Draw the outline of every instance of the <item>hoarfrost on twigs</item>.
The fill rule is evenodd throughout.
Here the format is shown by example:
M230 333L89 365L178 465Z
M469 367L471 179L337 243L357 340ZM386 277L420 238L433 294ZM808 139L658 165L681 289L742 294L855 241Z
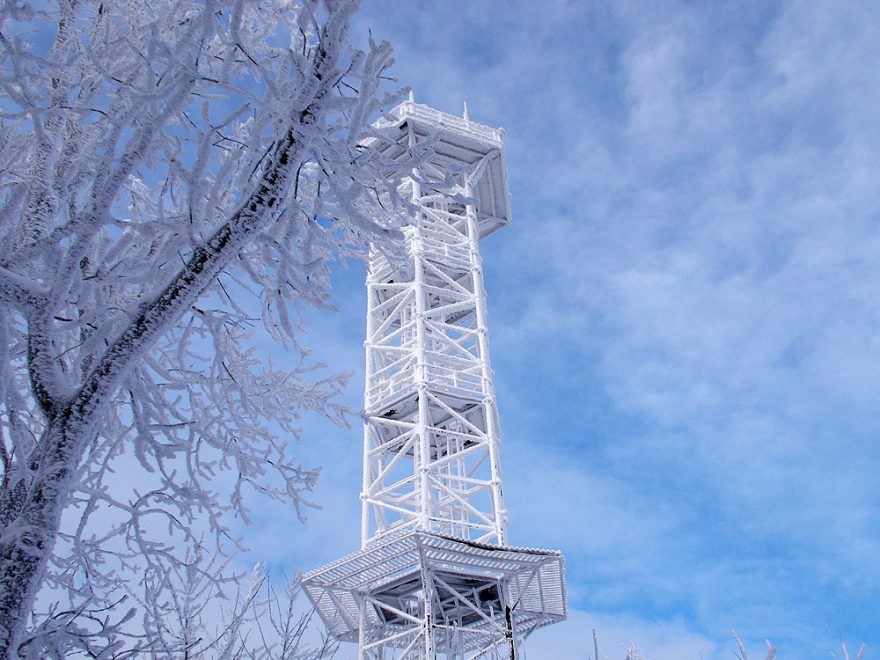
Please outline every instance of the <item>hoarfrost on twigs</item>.
M61 657L74 651L111 658L138 649L147 656L232 648L191 627L206 598L221 595L251 603L254 594L230 572L228 557L238 546L228 531L231 518L246 519L253 494L290 502L301 513L318 471L296 464L286 448L300 410L315 410L341 422L343 411L333 402L342 378L315 376L303 360L291 370L267 364L255 352L252 332L257 325L304 359L293 302L328 305L328 262L394 239L404 202L396 195L395 173L409 169L363 146L376 114L398 98L378 96L380 77L392 60L389 45L372 43L364 53L348 45L347 26L356 2L181 0L77 2L4 3L0 9L0 401L3 407L0 502L0 657Z

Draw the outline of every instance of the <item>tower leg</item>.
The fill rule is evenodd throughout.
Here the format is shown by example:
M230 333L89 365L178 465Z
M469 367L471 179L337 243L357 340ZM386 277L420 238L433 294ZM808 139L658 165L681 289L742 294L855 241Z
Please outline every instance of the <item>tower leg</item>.
M365 649L366 641L366 599L362 597L360 605L358 639L359 652L358 656L359 660L369 660Z
M433 622L432 620L434 593L434 581L429 569L423 564L421 568L422 594L422 609L424 625L424 656L425 660L435 660L436 656L435 652Z
M518 657L514 627L514 623L512 615L512 609L509 605L505 605L505 619L506 629L505 634L507 641L509 656L509 660L516 660Z

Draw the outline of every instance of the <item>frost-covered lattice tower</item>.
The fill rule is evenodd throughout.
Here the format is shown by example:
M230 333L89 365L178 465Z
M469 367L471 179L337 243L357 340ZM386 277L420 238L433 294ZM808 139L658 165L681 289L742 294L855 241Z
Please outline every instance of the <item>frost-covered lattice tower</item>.
M360 659L413 658L521 658L523 639L534 629L563 619L566 614L562 555L553 551L508 547L499 456L499 425L489 358L485 297L478 240L509 222L510 208L501 131L409 102L399 105L383 123L389 137L372 145L397 159L423 140L434 139L431 155L404 187L419 209L405 233L408 262L391 265L382 254L372 253L367 279L366 380L361 550L304 576L302 585L331 633L340 640L359 642Z

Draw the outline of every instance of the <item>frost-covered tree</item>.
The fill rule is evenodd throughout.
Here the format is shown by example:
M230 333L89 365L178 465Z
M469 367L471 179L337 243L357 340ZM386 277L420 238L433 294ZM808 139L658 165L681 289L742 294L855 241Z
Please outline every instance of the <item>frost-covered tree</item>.
M645 660L641 647L634 641L630 641L625 648L625 660Z
M222 612L216 606L217 578L203 571L192 571L189 566L175 566L159 579L174 589L167 591L174 604L170 609L159 599L144 604L144 608L159 608L158 615L147 619L155 627L144 629L145 637L151 641L137 649L138 656L160 659L177 657L192 658L247 658L251 660L317 660L334 656L339 644L327 636L307 635L316 612L312 609L304 611L298 602L301 591L298 576L288 582L285 590L280 593L274 589L262 567L256 566L248 581L240 580L233 598L223 600Z
M329 261L393 239L402 202L394 192L395 166L364 145L377 111L393 102L376 91L390 59L389 45L371 43L365 53L348 45L347 26L356 3L348 0L6 0L0 3L0 450L0 657L58 657L80 649L94 657L112 657L132 648L157 651L181 594L164 579L173 573L207 578L220 593L237 586L222 560L236 549L228 530L233 516L247 521L248 501L253 494L290 501L298 510L317 473L294 462L287 445L299 410L313 409L338 420L342 412L332 401L340 379L312 377L297 338L297 304L326 305ZM257 359L255 331L267 334L299 356L291 370Z

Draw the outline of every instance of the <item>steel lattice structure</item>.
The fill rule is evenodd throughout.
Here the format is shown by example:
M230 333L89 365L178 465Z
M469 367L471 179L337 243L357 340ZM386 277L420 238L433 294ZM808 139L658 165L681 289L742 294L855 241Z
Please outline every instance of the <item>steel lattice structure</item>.
M388 138L371 145L393 158L401 157L421 141L432 139L431 155L403 186L419 210L405 231L407 263L391 263L377 251L371 255L367 280L366 377L361 551L303 576L303 586L331 633L340 640L358 641L361 659L522 658L522 641L534 629L566 618L563 557L555 551L508 547L499 455L499 425L489 356L486 303L478 241L509 222L510 207L501 131L409 101L399 106L380 124Z

